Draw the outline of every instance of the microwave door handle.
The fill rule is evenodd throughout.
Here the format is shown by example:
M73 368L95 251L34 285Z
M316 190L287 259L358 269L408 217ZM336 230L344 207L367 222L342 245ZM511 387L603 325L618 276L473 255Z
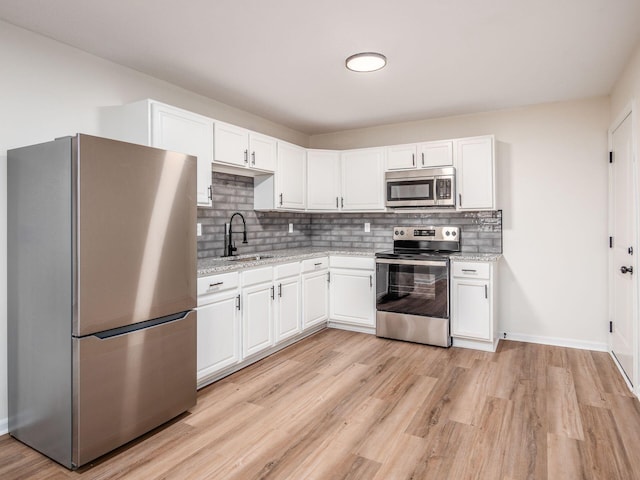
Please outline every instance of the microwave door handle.
M433 182L433 191L434 201L434 205L438 205L439 204L438 195L438 177L434 177Z

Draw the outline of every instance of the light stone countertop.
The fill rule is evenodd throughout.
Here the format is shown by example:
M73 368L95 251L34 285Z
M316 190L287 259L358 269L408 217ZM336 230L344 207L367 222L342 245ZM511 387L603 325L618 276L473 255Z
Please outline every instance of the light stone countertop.
M291 261L298 261L310 258L314 258L331 255L358 256L371 257L375 257L375 251L371 249L334 249L319 247L311 247L282 250L276 250L244 255L239 255L235 258L251 258L264 256L269 258L263 258L247 261L230 260L229 257L218 257L198 259L198 277L243 270L256 267L284 263Z
M448 255L452 261L471 261L492 262L496 262L502 257L502 253L455 253Z

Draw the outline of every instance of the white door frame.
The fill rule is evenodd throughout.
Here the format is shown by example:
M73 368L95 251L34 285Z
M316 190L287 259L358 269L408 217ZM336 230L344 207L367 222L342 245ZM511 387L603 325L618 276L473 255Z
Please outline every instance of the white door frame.
M638 372L640 372L640 337L639 300L640 296L638 289L639 283L637 279L638 271L638 263L637 259L640 254L640 245L638 245L640 220L638 215L640 211L639 205L640 197L639 187L640 183L639 172L637 161L637 111L635 99L624 108L611 125L608 131L608 139L609 151L613 150L613 133L630 115L632 136L632 148L633 198L632 213L635 219L634 242L634 256L633 263L634 269L633 284L632 310L633 332L633 360L636 372L631 380L635 387L629 384L627 377L612 351L612 337L608 333L608 346L609 352L629 388L640 398L640 381ZM608 306L609 320L613 320L613 308L614 262L613 249L609 249L608 254ZM610 164L608 174L608 229L611 236L613 233L613 183L612 166Z

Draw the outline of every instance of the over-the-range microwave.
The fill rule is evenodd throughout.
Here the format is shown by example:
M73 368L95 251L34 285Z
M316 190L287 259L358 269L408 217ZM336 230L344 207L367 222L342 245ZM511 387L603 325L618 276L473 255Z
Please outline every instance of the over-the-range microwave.
M455 167L450 167L387 172L385 176L386 190L386 207L455 207Z

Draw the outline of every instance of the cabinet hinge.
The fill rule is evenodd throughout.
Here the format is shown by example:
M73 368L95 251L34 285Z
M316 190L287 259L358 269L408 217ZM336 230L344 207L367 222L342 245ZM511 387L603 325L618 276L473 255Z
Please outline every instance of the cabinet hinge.
M614 160L614 153L615 152L611 151L609 153L609 163L612 164Z
M613 248L613 238L611 235L609 238L609 248Z
M609 333L613 333L613 323L611 320L609 323Z

